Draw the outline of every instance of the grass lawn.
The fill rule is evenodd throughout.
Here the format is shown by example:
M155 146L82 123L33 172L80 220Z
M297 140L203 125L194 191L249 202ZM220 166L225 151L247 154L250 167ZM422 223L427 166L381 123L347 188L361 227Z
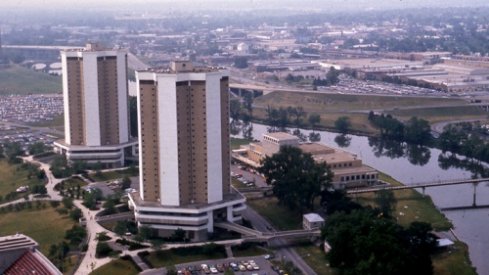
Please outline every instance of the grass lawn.
M329 265L328 261L326 260L326 256L324 252L320 248L315 246L310 243L300 243L294 246L294 248L296 251L306 262L318 275L330 275L337 274Z
M452 226L451 222L440 212L436 208L429 196L424 196L416 191L411 189L407 189L403 190L398 190L393 192L397 202L395 207L394 216L398 219L398 223L404 226L408 226L411 222L418 221L426 222L432 224L433 228L438 231L442 231L450 229ZM363 193L365 194L352 195L352 198L363 205L377 206L374 201L375 195L374 193ZM388 182L394 185L401 185L401 183L386 175L381 173L380 175L380 179Z
M468 103L462 99L442 98L420 97L391 96L371 95L328 94L314 93L309 93L285 92L282 91L278 92L273 92L255 99L254 104L260 107L265 107L268 105L275 107L302 106L306 112L314 112L321 113L325 110L332 112L338 112L366 110L389 109L417 106L453 106L468 105Z
M274 227L279 230L287 230L302 229L302 218L300 213L287 209L285 206L278 205L278 200L274 197L266 197L261 199L251 200L247 201L247 204L273 224Z
M46 93L60 93L62 90L62 80L60 76L52 76L46 73L39 72L17 65L13 65L8 68L0 69L0 83L3 83L0 87L0 94L26 94L39 93L37 94Z
M2 198L2 202L6 202L4 197L11 192L15 192L18 187L28 185L33 185L39 184L43 183L34 176L29 179L28 176L28 172L24 169L22 169L20 164L10 164L4 159L0 159L0 195ZM13 200L21 197L27 193L20 193L10 199Z
M477 274L473 267L471 265L468 254L468 249L466 245L460 242L456 242L454 246L447 251L437 254L432 257L433 261L434 269L434 274L445 275L473 275Z
M122 178L126 176L131 177L136 176L139 174L139 170L137 168L131 169L133 168L126 168L128 169L105 172L100 173L100 176L95 173L90 174L90 177L94 179L96 181L103 181L117 179Z
M227 257L224 248L222 252L216 252L211 254L199 253L176 253L172 250L164 250L153 252L151 252L148 256L144 257L150 262L152 266L156 268L161 267L170 267L179 264L198 261L214 259L223 259Z
M246 139L238 138L231 138L230 142L231 150L238 149L239 149L241 145L246 145L250 143L250 140Z
M83 186L87 185L87 183L81 179L77 177L73 177L63 181L64 183L64 187L67 188L75 187L79 185L79 186Z
M258 246L254 244L250 244L250 246L248 247L236 246L232 246L232 250L234 258L235 257L247 257L264 255L272 253L271 252L271 251L265 248Z
M30 237L37 241L43 254L48 255L49 251L49 247L53 244L57 244L64 240L65 231L74 225L74 221L65 215L61 215L46 202L44 202L45 208L40 209L36 209L35 202L32 203L32 209L25 209L18 212L0 213L0 236L21 233Z
M414 114L419 117L427 119L430 123L434 123L443 121L456 120L476 119L487 120L487 113L481 109L474 106L460 106L458 107L450 107L428 108L419 108L408 110L401 110L389 111L387 112L403 120L407 120L411 118Z
M99 275L114 274L135 275L139 273L139 271L132 261L128 260L120 259L116 259L96 269L92 272L91 271L90 275Z
M290 106L295 107L302 106L306 113L315 113L320 114L321 118L319 128L324 129L334 129L334 121L341 116L348 116L352 124L351 129L356 132L374 134L378 133L378 130L372 126L368 120L368 111L373 110L383 110L403 120L407 120L414 115L427 120L431 123L454 120L469 119L487 119L487 114L477 107L469 106L467 101L462 99L450 98L412 97L371 95L322 94L318 93L273 92L266 95L256 98L254 102L255 107L253 111L254 118L263 121L266 116L265 110L268 105L277 108Z

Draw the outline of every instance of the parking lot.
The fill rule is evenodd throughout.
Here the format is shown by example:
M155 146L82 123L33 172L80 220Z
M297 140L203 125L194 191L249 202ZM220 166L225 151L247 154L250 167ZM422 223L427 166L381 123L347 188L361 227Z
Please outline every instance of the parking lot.
M179 274L189 274L193 275L202 274L214 274L223 273L227 269L233 270L235 275L250 275L257 274L262 275L267 274L265 275L278 274L272 268L272 264L262 256L257 256L255 257L250 257L232 258L216 260L209 260L176 265L176 268ZM212 273L210 266L214 268ZM206 270L202 269L207 266ZM254 268L252 267L257 266Z
M264 178L255 171L238 164L232 164L231 167L231 175L233 176L245 184L249 184L250 187L254 186L259 187L266 187L267 185Z

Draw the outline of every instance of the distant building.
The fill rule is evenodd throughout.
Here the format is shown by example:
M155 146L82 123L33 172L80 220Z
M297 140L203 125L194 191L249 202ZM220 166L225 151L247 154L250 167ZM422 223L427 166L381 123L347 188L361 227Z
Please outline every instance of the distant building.
M378 178L378 171L362 163L362 160L355 155L342 150L330 147L317 143L300 143L299 137L283 132L272 133L264 134L261 142L254 142L244 146L240 149L233 151L233 158L246 164L256 168L260 166L260 161L266 157L278 153L281 147L286 145L300 148L303 152L311 154L316 162L326 162L334 174L332 182L336 188L349 188L353 187L373 185L377 184Z
M69 162L78 160L93 163L99 162L106 167L116 167L123 166L126 159L136 154L137 141L130 138L129 123L127 81L127 53L120 50L111 50L105 49L96 44L88 44L87 48L61 51L61 56L63 75L64 121L65 125L65 139L53 143L59 153L65 154Z
M38 250L39 244L27 236L20 234L15 235L0 237L0 274L7 275L22 275L31 274L54 275L63 274Z
M135 210L135 218L139 226L147 226L156 230L160 236L170 236L177 228L187 231L187 237L193 240L205 240L214 229L214 223L221 221L226 222L237 222L241 220L241 212L246 208L245 198L231 190L230 170L228 77L226 72L211 68L196 68L191 62L175 61L168 70L137 72L139 125L140 190L130 194L129 206Z
M325 224L325 220L318 214L314 213L303 214L303 228L307 230L316 230L321 229L324 225Z

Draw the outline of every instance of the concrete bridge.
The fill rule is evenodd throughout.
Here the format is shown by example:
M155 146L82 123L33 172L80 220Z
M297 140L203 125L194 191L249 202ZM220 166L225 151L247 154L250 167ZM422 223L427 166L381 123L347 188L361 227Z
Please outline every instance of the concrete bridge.
M279 238L284 239L306 238L319 237L320 235L320 230L293 230L270 232L263 232L256 230L237 224L229 222L222 222L220 223L215 223L214 226L220 228L232 231L237 232L244 235L243 241L252 242L257 242L268 241Z
M357 194L373 192L377 192L385 190L392 190L390 191L409 189L421 188L424 196L425 192L425 188L432 187L437 187L454 185L467 184L473 184L473 203L471 208L476 208L476 193L477 185L482 182L489 182L489 178L480 178L478 179L466 179L454 180L431 182L421 183L417 183L408 185L394 186L386 186L388 185L374 187L360 188L355 189L347 190L347 194Z

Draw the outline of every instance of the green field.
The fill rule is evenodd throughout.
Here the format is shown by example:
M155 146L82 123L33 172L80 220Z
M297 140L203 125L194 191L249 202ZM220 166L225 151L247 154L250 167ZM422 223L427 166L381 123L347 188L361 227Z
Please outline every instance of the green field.
M320 113L327 112L345 112L366 110L389 109L408 107L439 106L456 106L467 105L468 103L461 99L444 98L393 96L367 95L326 94L316 93L277 92L273 92L255 99L254 104L260 107L265 107L268 105L275 107L302 106L308 112L316 112Z
M393 212L394 217L395 217L400 225L407 226L412 222L417 221L426 222L432 224L433 228L438 231L444 231L452 228L451 222L440 212L436 208L429 196L425 196L412 189L405 189L392 192L396 199L395 209ZM368 205L375 207L377 206L374 201L375 195L374 193L365 193L352 196L350 197L354 200L365 206ZM390 177L384 174L380 174L379 178L384 181L388 182L395 186L402 185L401 183Z
M116 259L96 269L92 272L91 271L90 275L99 275L114 274L135 275L139 273L138 269L136 267L132 261L128 260L120 259Z
M113 171L103 172L98 175L95 173L90 174L90 177L94 179L96 181L104 181L118 179L122 178L126 176L131 177L136 176L139 174L139 170L136 168L128 168L126 169Z
M375 134L379 131L373 127L368 120L368 112L372 110L389 113L403 120L407 120L414 115L427 120L431 123L446 121L473 119L487 120L489 115L476 106L470 106L468 102L462 99L454 98L439 98L429 97L362 95L331 94L311 93L283 92L272 92L272 93L259 97L254 100L254 104L253 115L255 120L264 121L266 117L266 109L268 105L275 108L283 107L286 108L290 106L295 107L303 107L306 113L318 113L321 117L321 121L318 128L325 129L334 129L334 123L337 118L341 116L348 116L352 124L351 130L361 133ZM304 122L308 122L306 118Z
M64 240L65 231L69 229L74 225L74 221L65 215L61 215L53 208L47 202L42 203L46 207L38 210L35 202L32 202L32 209L25 209L18 212L0 213L0 236L9 235L20 233L27 235L37 241L43 254L48 255L50 246L53 244L57 244Z
M43 183L35 177L28 178L28 172L24 169L22 169L20 164L10 164L4 159L0 159L0 195L2 198L1 203L6 202L5 197L9 192L15 192L18 187L28 185L30 186ZM11 200L21 197L27 193L20 193L10 199Z
M0 94L4 95L7 94L25 94L56 93L60 93L62 90L62 79L58 76L52 76L46 73L39 72L17 65L13 65L8 68L0 69Z
M434 274L441 275L473 275L477 274L469 261L468 248L465 244L460 242L456 242L455 245L446 252L437 254L432 257L433 261L434 270Z
M302 229L302 217L299 212L292 211L288 209L284 206L278 205L278 200L274 197L260 198L262 199L251 200L247 201L247 204L270 222L272 223L274 227L278 230L287 230Z
M431 123L451 120L455 119L458 120L481 119L485 120L488 118L488 114L481 109L474 106L460 106L458 107L449 107L427 108L421 108L402 110L395 110L386 112L403 120L407 120L414 115L427 119Z
M271 254L271 251L263 247L258 246L255 244L251 244L247 245L237 246L232 246L232 250L234 258L235 257L245 257L258 256L267 254Z
M310 243L300 243L294 246L295 251L302 257L310 267L314 269L315 272L319 275L329 275L338 274L330 267L326 258L326 254L322 251L320 247L317 247Z

